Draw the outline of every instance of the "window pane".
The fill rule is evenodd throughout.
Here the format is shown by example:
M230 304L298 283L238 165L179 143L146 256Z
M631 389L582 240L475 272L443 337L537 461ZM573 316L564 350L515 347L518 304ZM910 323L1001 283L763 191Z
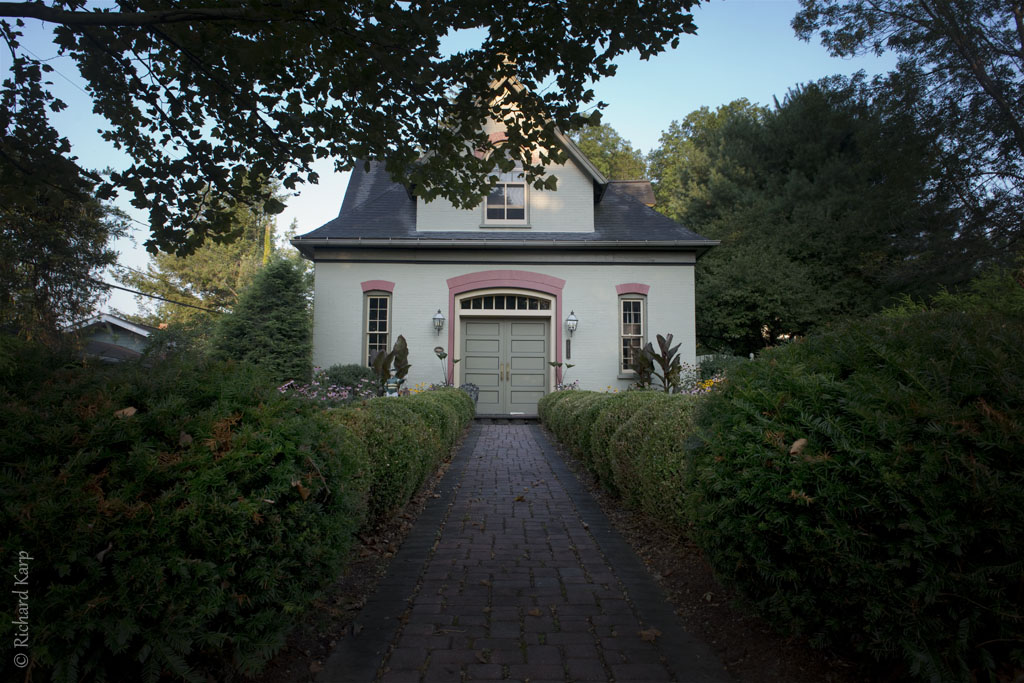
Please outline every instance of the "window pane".
M515 303L515 297L511 296L506 296L506 309L513 310L516 308Z
M519 208L509 208L506 212L506 218L509 220L525 220L525 209Z
M471 304L470 300L464 299L461 303L461 308L464 309L469 309Z
M506 185L506 197L507 205L511 207L525 207L525 186L516 184Z
M368 324L368 331L371 332L377 332L378 330L378 325L377 321L371 320Z
M540 300L540 309L543 310L550 310L550 301L546 300Z
M504 310L506 302L506 297L502 296L496 296L495 299L495 309Z
M538 310L539 304L539 300L535 298L530 298L528 302L528 306L529 310Z
M498 208L496 209L492 208L488 208L486 214L487 219L496 220L500 220L504 218L504 208Z
M487 207L501 207L505 205L504 185L499 184L491 189L487 199Z
M494 308L493 303L493 296L484 296L483 299L483 308L489 310Z
M482 299L478 297L472 300L472 308L475 309L482 309Z

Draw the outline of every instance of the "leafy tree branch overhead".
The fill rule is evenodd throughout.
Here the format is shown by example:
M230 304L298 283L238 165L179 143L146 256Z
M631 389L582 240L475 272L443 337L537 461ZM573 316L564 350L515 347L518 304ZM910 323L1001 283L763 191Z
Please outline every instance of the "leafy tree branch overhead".
M530 180L542 184L541 165L560 158L553 129L578 129L600 106L587 84L615 73L614 58L634 50L647 59L696 29L689 11L699 0L469 2L375 2L312 0L300 3L253 0L176 2L119 0L112 6L91 10L83 0L0 3L0 35L14 63L0 90L5 105L0 160L25 185L46 183L73 190L86 178L99 182L100 197L127 191L134 206L150 211L152 233L146 248L188 254L208 238L231 232L230 208L206 199L213 195L274 212L283 208L263 184L247 182L247 178L279 178L286 189L318 178L311 165L318 159L336 158L340 170L368 157L386 159L390 173L414 185L426 197L444 196L460 206L471 206L484 196L493 162L464 153L467 139L485 151L494 146L479 130L485 117L502 118L514 107L522 115L509 119L508 148L521 157ZM52 129L46 114L66 107L50 92L46 66L22 48L25 20L40 20L53 26L55 44L78 65L98 113L108 121L103 137L128 154L132 164L101 179L71 158L67 141ZM487 32L480 47L445 56L441 40L452 31L482 27ZM28 123L48 129L41 145L16 136ZM40 173L33 158L44 158L57 173ZM548 151L535 160L520 150L538 146Z
M954 166L966 160L975 195L969 199L979 220L988 224L991 234L1011 248L1019 244L1021 220L1024 215L1024 2L1013 0L800 0L802 7L792 24L797 36L807 41L817 35L832 55L845 57L859 54L892 51L901 57L897 71L877 80L875 85L903 95L904 106L917 117L920 126L942 142Z

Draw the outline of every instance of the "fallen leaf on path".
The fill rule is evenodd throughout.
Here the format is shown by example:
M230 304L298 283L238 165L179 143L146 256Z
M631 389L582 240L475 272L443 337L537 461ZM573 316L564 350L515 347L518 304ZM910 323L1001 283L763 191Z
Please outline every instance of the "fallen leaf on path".
M655 628L644 630L639 631L638 633L644 641L651 642L655 642L658 637L662 635L662 634L659 630Z

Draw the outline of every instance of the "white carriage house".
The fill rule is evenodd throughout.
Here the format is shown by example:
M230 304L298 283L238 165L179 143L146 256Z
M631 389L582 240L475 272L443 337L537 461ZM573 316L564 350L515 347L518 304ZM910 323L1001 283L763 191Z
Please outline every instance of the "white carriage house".
M537 401L561 382L579 381L581 389L626 388L634 379L630 366L636 350L657 334L674 334L684 362L695 362L694 266L698 257L715 244L656 212L649 181L608 181L567 137L561 137L569 161L547 170L558 178L556 191L535 190L516 173L506 174L477 209L463 210L442 199L426 202L388 176L382 163L356 164L338 218L291 241L315 265L314 364L325 368L338 363L367 363L376 351L390 349L399 333L407 339L411 366L406 385L443 382L442 366L433 352L440 345L459 363L448 366L456 385L468 382L479 386L478 416L535 416ZM552 367L551 362L575 365L570 369Z

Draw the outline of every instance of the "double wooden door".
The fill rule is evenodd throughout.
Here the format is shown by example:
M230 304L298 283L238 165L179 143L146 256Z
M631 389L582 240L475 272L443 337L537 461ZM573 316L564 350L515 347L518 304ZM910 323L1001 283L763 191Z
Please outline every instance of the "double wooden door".
M477 385L480 390L476 411L480 415L536 415L538 401L548 390L549 321L545 319L527 318L463 318L461 325L462 373L463 381Z

